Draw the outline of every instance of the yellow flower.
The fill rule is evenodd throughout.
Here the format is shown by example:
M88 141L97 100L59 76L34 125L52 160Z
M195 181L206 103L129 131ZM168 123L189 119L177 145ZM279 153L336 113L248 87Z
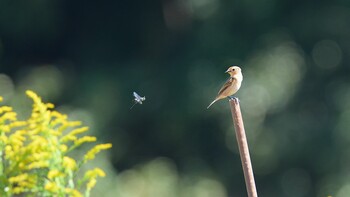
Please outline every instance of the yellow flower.
M97 145L87 152L84 156L84 162L86 162L86 161L94 159L97 153L98 153L102 150L104 150L108 149L112 147L112 144L110 143L106 143L108 144L101 144Z
M7 144L8 142L8 137L5 135L0 135L0 142L4 143L2 144Z
M25 190L25 189L21 187L14 187L16 188L12 188L14 189L12 190L14 194L19 194L26 191Z
M12 107L6 106L1 106L0 109L0 114L5 113L3 112L8 112L12 111Z
M72 197L82 197L83 195L78 191L74 189L69 188L65 188L66 195L67 194L68 194Z
M9 124L9 126L10 128L21 127L25 126L27 123L24 121L16 121Z
M65 121L61 123L63 124L58 128L56 129L60 132L63 132L65 130L69 127L73 127L80 126L82 123L79 121L75 121L67 122L69 121Z
M95 168L95 169L87 171L85 174L85 178L89 180L87 184L87 190L90 190L95 186L96 182L96 178L99 177L103 177L105 176L105 172L99 168Z
M78 134L86 132L88 129L88 127L80 127L82 128L78 128L73 130L69 133L60 139L61 142L64 143L68 141L75 141L77 139L76 135L78 135Z
M66 120L67 119L67 115L62 114L56 111L53 111L51 114L51 116L59 120Z
M54 127L58 126L59 124L63 125L66 124L67 120L67 115L62 114L56 111L52 111L51 114L52 119L50 123L51 126Z
M35 186L36 181L36 176L30 175L26 173L24 173L13 177L11 177L8 179L10 184L12 187L12 192L16 194L18 194L25 191L30 189Z
M29 126L28 133L30 136L34 136L39 135L37 134L41 131L40 127L36 126L38 125L33 125L33 124ZM31 129L32 128L34 129Z
M92 142L96 141L96 137L92 136L83 136L83 137L78 139L74 141L74 145L77 146L79 146L84 143L88 142Z
M27 173L23 173L25 174L22 174L12 177L9 178L9 182L12 184L18 184L16 183L24 181L28 178L28 174Z
M60 136L63 134L61 132L57 131L54 129L49 129L49 133L54 136Z
M13 146L19 146L19 147L23 146L23 144L26 139L26 137L24 137L26 133L26 131L24 130L17 130L16 132L9 136L9 141L10 141L9 143Z
M73 127L80 126L82 124L81 121L71 121L67 123L69 127Z
M59 176L64 176L64 174L58 170L56 169L52 170L51 169L48 173L47 177L50 179L52 179Z
M52 155L50 154L52 153L46 152L40 151L42 152L34 153L31 155L32 160L39 160L37 161L42 160L46 160L50 158L51 158Z
M64 158L63 156L63 161L62 166L67 169L70 170L75 170L77 165L76 166L76 161L73 159L69 157L65 156Z
M0 117L0 122L7 121L5 120L15 121L16 119L17 114L14 112L11 111L7 112Z
M97 182L95 178L92 178L92 180L91 178L87 184L87 190L91 190L96 184L96 182Z
M53 109L55 107L54 104L50 103L46 103L46 107L49 109Z
M1 125L0 127L0 131L5 132L3 133L7 133L11 131L11 127L8 125Z
M61 143L65 143L69 141L73 141L77 140L77 137L75 136L67 135L62 138L60 140Z
M59 188L56 183L52 182L47 182L45 186L45 190L50 191L48 192L56 193L59 189Z
M26 163L22 162L19 162L18 166L20 170L21 168L21 170L26 168ZM20 158L16 159L13 160L18 161Z
M89 128L87 127L80 127L82 128L78 128L73 130L68 134L71 135L75 135L86 132Z
M42 103L41 99L38 95L37 97L37 94L30 90L27 90L26 93L30 98L32 98L35 103Z
M34 136L30 136L31 140L32 140L31 143L28 144L27 147L35 152L39 151L43 151L41 150L47 148L49 143L48 144L48 140L44 137L36 135Z
M80 170L81 164L94 158L96 154L105 149L111 148L113 144L105 144L97 145L85 154L83 160L77 161L65 154L84 143L96 141L96 137L92 136L85 136L77 137L87 131L89 127L81 127L81 121L68 121L67 115L54 111L54 105L50 103L44 103L40 97L32 91L29 90L25 92L34 102L31 115L26 121L21 121L17 120L17 115L10 106L0 106L0 148L3 153L2 159L0 165L6 165L6 169L2 172L4 177L10 177L3 184L4 191L13 194L35 196L49 195L54 196L60 194L75 197L81 197L82 195L75 187L81 184L85 184L85 194L89 196L89 192L96 184L96 178L106 176L105 172L98 168L86 172L84 177L80 180L74 179L75 172Z
M43 160L39 161L30 163L27 167L27 169L32 170L30 169L44 168L49 166L49 165L48 161Z
M95 168L95 169L87 171L85 174L86 177L89 178L94 178L98 176L103 177L105 176L105 172L101 169L99 168Z
M60 149L62 153L65 153L68 149L67 145L63 144L61 146L60 144Z

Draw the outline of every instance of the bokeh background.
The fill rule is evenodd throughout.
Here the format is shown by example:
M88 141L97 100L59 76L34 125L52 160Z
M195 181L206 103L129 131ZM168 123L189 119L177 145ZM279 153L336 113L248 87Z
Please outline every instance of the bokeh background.
M240 99L259 196L266 197L324 197L328 196L345 197L350 195L350 7L350 1L272 0L263 1L251 0L188 0L120 1L18 0L0 0L0 93L5 99L5 104L13 105L25 117L31 101L23 94L26 89L34 90L46 100L55 103L58 110L69 115L73 119L82 120L101 141L113 143L113 149L101 155L95 164L107 170L108 176L100 180L93 196L142 197L229 197L246 196L246 190L228 102L220 101L207 110L206 108L228 76L223 72L231 65L241 65L244 76L243 85L237 95ZM146 97L144 105L137 105L131 110L133 90Z

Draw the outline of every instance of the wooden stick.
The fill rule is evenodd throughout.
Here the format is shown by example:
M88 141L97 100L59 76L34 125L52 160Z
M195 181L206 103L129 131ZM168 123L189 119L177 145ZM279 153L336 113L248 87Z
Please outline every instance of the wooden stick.
M239 149L245 180L248 196L249 197L258 197L257 193L252 166L249 151L248 144L245 132L242 116L239 103L239 99L234 97L235 98L233 98L229 100L234 124L235 128L235 131Z

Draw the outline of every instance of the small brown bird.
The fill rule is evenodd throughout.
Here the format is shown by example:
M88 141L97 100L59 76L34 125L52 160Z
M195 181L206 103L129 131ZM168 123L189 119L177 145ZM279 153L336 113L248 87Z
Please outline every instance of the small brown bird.
M239 89L241 85L243 78L242 71L241 73L241 68L237 66L230 66L225 73L229 73L230 75L230 77L223 86L218 93L217 97L214 100L207 108L207 109L213 104L217 101L224 98L229 97L231 98L231 95L235 94Z

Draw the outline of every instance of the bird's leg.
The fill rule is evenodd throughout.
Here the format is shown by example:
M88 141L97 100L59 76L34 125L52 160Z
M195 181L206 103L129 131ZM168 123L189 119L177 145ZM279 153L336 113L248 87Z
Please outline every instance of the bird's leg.
M230 100L236 99L236 97L232 96L227 96L231 99Z
M239 103L239 99L237 97L231 96L227 96L231 99L229 100L237 100Z

